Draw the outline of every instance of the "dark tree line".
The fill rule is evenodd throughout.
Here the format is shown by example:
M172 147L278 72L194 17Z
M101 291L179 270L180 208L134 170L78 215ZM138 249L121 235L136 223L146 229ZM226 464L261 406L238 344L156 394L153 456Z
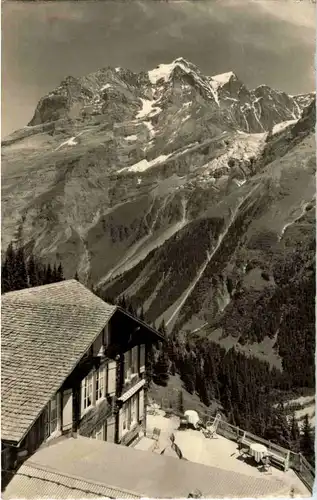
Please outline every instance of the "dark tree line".
M248 357L233 348L227 351L215 343L206 340L196 339L181 342L175 337L168 337L166 342L153 349L147 363L147 378L160 385L167 385L169 374L179 374L187 391L192 394L196 393L205 405L209 406L211 402L216 400L220 403L229 422L239 427L296 452L302 452L309 462L314 464L314 432L307 415L301 430L294 414L289 418L280 399L285 387L285 375L275 368L270 368L269 364L256 358Z
M192 394L196 393L206 406L215 400L220 403L227 418L230 423L294 451L303 453L309 462L314 464L314 432L307 415L301 429L295 417L295 412L289 419L280 398L293 386L294 380L291 371L297 372L297 367L284 365L283 372L254 357L248 357L234 348L227 351L217 344L209 340L192 336L182 341L177 333L167 335L164 319L158 329L166 338L166 342L160 342L148 351L146 362L146 376L148 383L152 382L166 387L170 375L179 374L187 391ZM117 301L99 294L106 302L115 303L142 320L146 320L143 307L136 307L130 299L122 294ZM305 375L296 386L300 387L302 381L306 386L314 387L314 378ZM310 351L313 344L312 340L306 347ZM183 394L178 405L183 408ZM295 356L294 363L299 362ZM292 350L294 345L292 340Z
M11 242L7 248L4 256L1 268L1 292L5 293L30 287L33 287L58 282L64 280L62 264L57 265L56 262L53 266L50 264L44 265L32 252L27 256L23 247L24 246L16 246Z

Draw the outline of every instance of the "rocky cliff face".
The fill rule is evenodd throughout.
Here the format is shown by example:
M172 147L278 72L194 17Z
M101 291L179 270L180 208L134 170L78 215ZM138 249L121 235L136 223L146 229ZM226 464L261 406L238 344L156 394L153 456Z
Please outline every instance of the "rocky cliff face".
M234 73L206 77L194 65L181 58L146 73L136 74L121 68L106 68L82 78L67 77L58 88L41 99L29 124L3 141L2 218L3 249L11 239L20 239L47 261L62 260L67 276L73 276L77 269L82 281L97 284L106 294L116 296L124 292L138 305L144 304L149 320L166 319L170 328L175 326L190 330L219 324L219 318L236 303L235 292L250 294L249 304L255 292L276 286L272 273L277 257L285 254L285 245L292 246L313 236L315 148L314 137L315 107L313 94L290 96L263 85L250 91Z

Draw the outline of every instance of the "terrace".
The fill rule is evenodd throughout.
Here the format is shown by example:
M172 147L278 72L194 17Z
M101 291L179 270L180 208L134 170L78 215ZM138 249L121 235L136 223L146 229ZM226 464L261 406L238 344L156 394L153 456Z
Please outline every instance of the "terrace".
M206 437L202 431L191 428L180 429L181 418L169 411L165 412L156 405L155 409L151 409L147 416L147 434L135 445L135 449L150 451L163 455L167 455L185 459L189 461L256 478L265 478L269 480L280 480L285 486L284 496L311 497L314 478L314 471L301 456L228 424L222 420L218 423L216 433L213 438ZM244 450L253 443L258 443L266 446L271 457L276 458L276 462L272 460L268 471L252 457L242 452L238 442L243 443ZM213 422L215 418L209 417L209 422Z

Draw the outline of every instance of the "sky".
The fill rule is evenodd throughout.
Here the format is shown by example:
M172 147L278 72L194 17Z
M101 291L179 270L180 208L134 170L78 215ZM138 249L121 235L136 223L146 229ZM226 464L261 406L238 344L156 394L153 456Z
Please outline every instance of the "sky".
M247 86L252 88L263 83L292 94L315 90L314 69L315 37L315 6L311 0L203 0L158 2L153 0L141 1L117 1L88 2L13 3L7 2L2 5L2 137L26 125L31 118L40 98L55 87L68 75L81 76L105 66L122 66L135 71L148 70L181 56L196 64L206 76L233 70Z

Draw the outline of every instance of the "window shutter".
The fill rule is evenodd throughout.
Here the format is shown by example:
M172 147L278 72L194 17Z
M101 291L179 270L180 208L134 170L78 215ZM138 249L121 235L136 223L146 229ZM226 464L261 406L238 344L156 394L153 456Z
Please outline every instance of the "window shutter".
M140 373L146 372L145 371L145 345L143 344L141 345L140 346Z
M115 441L115 418L112 416L111 416L107 419L106 426L106 441L114 443Z
M133 373L139 373L139 347L138 345L133 348Z
M128 373L129 357L129 353L127 352L125 353L124 354L124 380L125 382L128 378Z
M123 433L123 409L122 407L119 411L119 423L118 427L119 435L119 440L121 440Z
M111 396L115 395L116 391L116 362L114 361L110 361L108 364L108 384L107 393Z
M81 411L81 415L83 414L84 410L84 403L85 387L85 380L84 378L81 382L81 396L80 403Z
M103 334L103 345L107 348L109 344L109 326L108 324L104 327Z
M73 406L72 389L70 389L63 392L62 407L62 425L63 431L69 430L72 428L73 420Z
M142 420L144 417L144 390L142 389L139 394L139 420Z

